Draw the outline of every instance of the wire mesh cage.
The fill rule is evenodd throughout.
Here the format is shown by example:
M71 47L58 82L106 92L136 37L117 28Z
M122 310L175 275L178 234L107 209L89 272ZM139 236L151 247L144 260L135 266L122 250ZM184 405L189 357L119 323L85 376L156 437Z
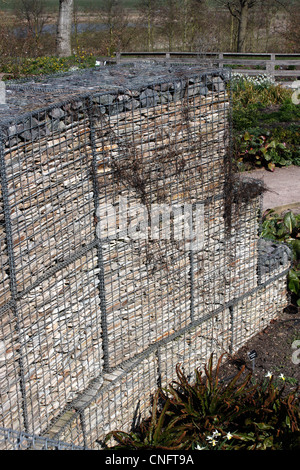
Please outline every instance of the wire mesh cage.
M7 85L7 106L2 109L0 168L1 177L0 222L1 263L0 296L1 424L3 428L46 436L84 447L98 446L105 433L116 427L131 428L134 417L147 414L155 388L173 379L177 362L181 362L190 375L212 352L233 351L271 319L286 303L285 275L290 259L281 263L276 273L265 266L262 277L259 244L261 189L258 183L237 180L231 161L230 94L230 73L224 69L204 70L198 65L126 64Z
M32 434L27 433L23 431L16 431L12 429L8 429L0 427L0 434L1 450L65 450L63 451L70 450L88 450L83 447L75 445L71 443L62 442L58 440L51 439Z

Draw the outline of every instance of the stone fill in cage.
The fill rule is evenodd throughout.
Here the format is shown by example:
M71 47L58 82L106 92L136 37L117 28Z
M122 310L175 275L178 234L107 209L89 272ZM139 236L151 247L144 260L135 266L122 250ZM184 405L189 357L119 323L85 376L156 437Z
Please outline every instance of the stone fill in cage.
M231 162L230 101L230 72L226 70L204 70L198 65L184 66L138 62L6 84L6 105L1 106L1 142L0 165L1 178L0 219L1 268L0 291L0 331L1 429L39 436L80 447L99 448L107 432L114 429L129 430L137 418L148 415L152 396L158 386L166 385L175 378L176 364L180 363L191 378L196 367L202 367L211 353L234 352L252 336L267 325L287 303L286 276L290 261L289 253L283 249L273 264L266 262L267 247L260 247L261 183L235 176Z

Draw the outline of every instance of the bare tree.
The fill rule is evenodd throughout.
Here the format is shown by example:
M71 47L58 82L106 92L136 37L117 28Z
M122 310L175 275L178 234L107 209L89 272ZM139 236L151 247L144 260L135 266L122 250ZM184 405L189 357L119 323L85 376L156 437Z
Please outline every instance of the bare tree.
M130 41L130 35L126 38L126 31L128 28L128 16L120 0L105 0L104 4L100 11L101 19L102 23L104 23L106 27L108 32L107 45L107 53L110 57L117 50L121 50L122 46L123 46Z
M162 6L161 11L161 25L164 33L167 37L169 46L169 51L172 51L174 49L175 41L176 36L177 38L179 15L179 10L180 2L177 0L165 0Z
M247 29L249 17L249 10L254 7L256 3L261 0L232 0L225 3L231 15L237 19L238 23L237 49L237 52L246 52L246 45Z
M281 35L281 38L285 40L285 44L289 52L298 53L300 46L300 30L299 26L300 20L300 11L296 3L290 5L288 9L287 21L287 25L284 31L280 31Z
M25 21L27 26L27 29L30 35L35 39L36 43L39 43L40 36L46 23L50 17L49 12L46 5L46 0L15 0L15 9L17 16Z
M158 11L160 3L160 0L140 0L140 3L138 7L140 14L140 21L142 24L145 23L147 24L147 47L148 51L153 50L154 42L154 30L155 26L158 22Z
M264 0L218 0L218 3L223 6L227 7L227 8L232 16L237 19L238 24L237 45L237 52L246 52L247 26L248 28L249 14L250 10L256 6L263 5ZM273 3L278 6L284 6L287 0L273 0Z
M59 12L57 30L57 55L60 57L66 57L71 55L72 51L71 46L71 42L72 24L74 4L73 0L59 0Z
M197 36L199 37L199 34L202 28L203 23L204 9L205 9L204 0L182 0L179 4L178 17L178 30L181 34L183 50L192 50L194 44Z

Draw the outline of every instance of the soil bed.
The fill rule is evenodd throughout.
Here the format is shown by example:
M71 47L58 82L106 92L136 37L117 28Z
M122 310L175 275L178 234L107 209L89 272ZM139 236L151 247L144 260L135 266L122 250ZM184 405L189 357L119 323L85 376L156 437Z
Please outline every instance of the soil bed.
M264 379L268 372L272 373L276 384L280 386L284 382L286 392L293 390L298 386L300 388L300 308L289 306L280 314L277 320L273 320L270 325L251 339L221 367L220 378L225 381L235 374L245 365L244 375L246 376L249 372L253 372L253 378L259 382ZM248 355L251 350L255 350L257 354L253 371L253 364ZM285 378L285 380L279 379L281 373Z

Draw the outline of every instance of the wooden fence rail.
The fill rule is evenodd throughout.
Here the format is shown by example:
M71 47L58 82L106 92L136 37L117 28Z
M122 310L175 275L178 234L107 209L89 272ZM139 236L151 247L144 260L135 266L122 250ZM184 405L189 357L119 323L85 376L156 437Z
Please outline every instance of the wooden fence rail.
M174 62L202 62L211 67L230 67L236 72L252 75L256 75L266 73L272 76L276 79L289 79L294 80L300 76L300 54L266 53L252 53L198 52L116 52L116 61L118 63L132 59L139 60L143 59L145 60L149 59Z

